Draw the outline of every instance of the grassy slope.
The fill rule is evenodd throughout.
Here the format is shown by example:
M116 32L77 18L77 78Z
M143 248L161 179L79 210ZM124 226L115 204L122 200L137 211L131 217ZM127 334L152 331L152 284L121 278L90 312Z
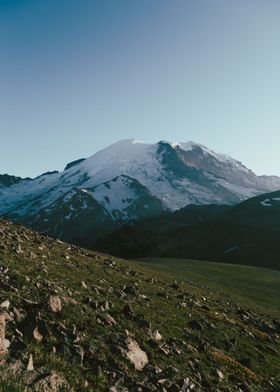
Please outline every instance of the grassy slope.
M222 295L217 291L198 286L187 279L175 284L174 279L176 274L182 279L181 273L166 272L143 265L113 258L109 256L87 252L36 234L25 228L6 223L0 237L0 302L9 299L11 320L7 322L7 337L11 342L9 353L2 364L1 377L8 374L10 366L16 363L20 365L15 377L16 381L29 386L28 392L36 385L36 377L45 375L52 371L59 372L76 391L106 391L118 382L132 392L144 385L151 391L164 391L158 380L166 379L171 385L169 391L177 390L175 384L182 385L182 380L188 378L196 385L197 390L235 392L238 386L247 385L250 391L277 391L280 384L279 334L270 328L274 314L267 315L260 311L253 311L242 301ZM136 340L149 357L149 365L141 372L135 372L133 367L121 352L120 347L125 348L127 330ZM63 302L62 312L52 314L48 306L49 295L58 294ZM36 342L32 333L39 320L45 323L48 331L41 342ZM158 330L163 338L159 343L152 343L150 333ZM116 325L106 325L102 318L108 312L116 321ZM26 369L30 353L33 357L35 370L28 373ZM17 321L13 315L14 307L23 315L23 321ZM132 312L127 314L124 310L124 305L130 305ZM104 312L101 307L107 300L109 309ZM219 383L218 369L222 371L224 379ZM2 387L0 382L0 391L11 391ZM85 389L85 379L90 385Z
M280 272L278 271L255 267L204 261L193 260L161 258L161 259L153 258L155 259L142 259L139 265L144 265L150 268L167 273L178 279L182 279L188 281L192 280L203 286L214 288L237 299L248 306L252 306L266 313L279 314L280 294Z

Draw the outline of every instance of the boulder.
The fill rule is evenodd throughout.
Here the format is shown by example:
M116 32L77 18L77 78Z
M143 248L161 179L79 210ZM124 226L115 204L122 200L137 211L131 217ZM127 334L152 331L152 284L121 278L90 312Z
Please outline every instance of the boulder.
M127 339L127 349L125 350L125 354L129 361L133 364L136 371L142 371L144 368L148 363L148 359L147 355L139 346L136 340L133 339L129 337Z
M52 295L49 299L49 306L52 312L57 313L61 311L62 309L62 305L61 300L59 296Z

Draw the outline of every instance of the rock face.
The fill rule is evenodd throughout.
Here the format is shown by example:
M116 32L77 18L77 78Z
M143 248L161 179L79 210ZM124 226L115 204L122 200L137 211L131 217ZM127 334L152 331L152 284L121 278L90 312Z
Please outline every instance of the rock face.
M223 154L217 153L202 145L192 142L187 143L181 143L176 146L179 155L186 164L193 167L210 173L227 181L233 185L240 186L247 188L256 188L264 191L271 190L277 190L280 186L280 178L273 176L257 176L253 171L249 169L240 162L235 160L230 157Z
M127 340L127 350L125 351L125 355L134 366L135 370L140 371L142 371L144 368L148 363L148 359L147 355L139 346L136 340L133 339L129 337Z
M191 204L234 204L256 195L269 191L274 191L280 187L280 178L273 176L259 177L239 162L227 156L215 153L204 146L193 143L174 144L162 141L153 145L130 140L125 140L114 144L87 159L78 160L67 165L63 173L48 172L32 180L9 179L0 179L0 215L33 228L46 234L89 248L93 247L98 239L127 224L155 217L168 211L173 211Z

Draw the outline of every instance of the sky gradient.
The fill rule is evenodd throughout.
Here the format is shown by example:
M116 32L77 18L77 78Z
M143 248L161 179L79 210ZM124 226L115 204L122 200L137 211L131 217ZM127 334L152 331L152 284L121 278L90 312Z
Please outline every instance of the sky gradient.
M0 172L24 176L36 176L48 170L62 170L67 162L82 157L88 157L98 150L120 139L134 138L153 143L160 140L181 141L193 140L238 159L259 174L280 174L279 148L280 144L280 4L279 0L171 0L81 0L0 0Z

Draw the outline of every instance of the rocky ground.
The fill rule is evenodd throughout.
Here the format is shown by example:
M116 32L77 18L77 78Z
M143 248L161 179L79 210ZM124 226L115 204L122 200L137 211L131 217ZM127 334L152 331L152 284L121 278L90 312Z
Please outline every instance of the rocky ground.
M136 392L223 391L258 392L280 391L280 318L261 314L255 310L245 308L232 299L193 283L174 281L171 275L150 271L132 263L82 249L39 235L26 228L1 221L0 229L0 391L85 391Z

